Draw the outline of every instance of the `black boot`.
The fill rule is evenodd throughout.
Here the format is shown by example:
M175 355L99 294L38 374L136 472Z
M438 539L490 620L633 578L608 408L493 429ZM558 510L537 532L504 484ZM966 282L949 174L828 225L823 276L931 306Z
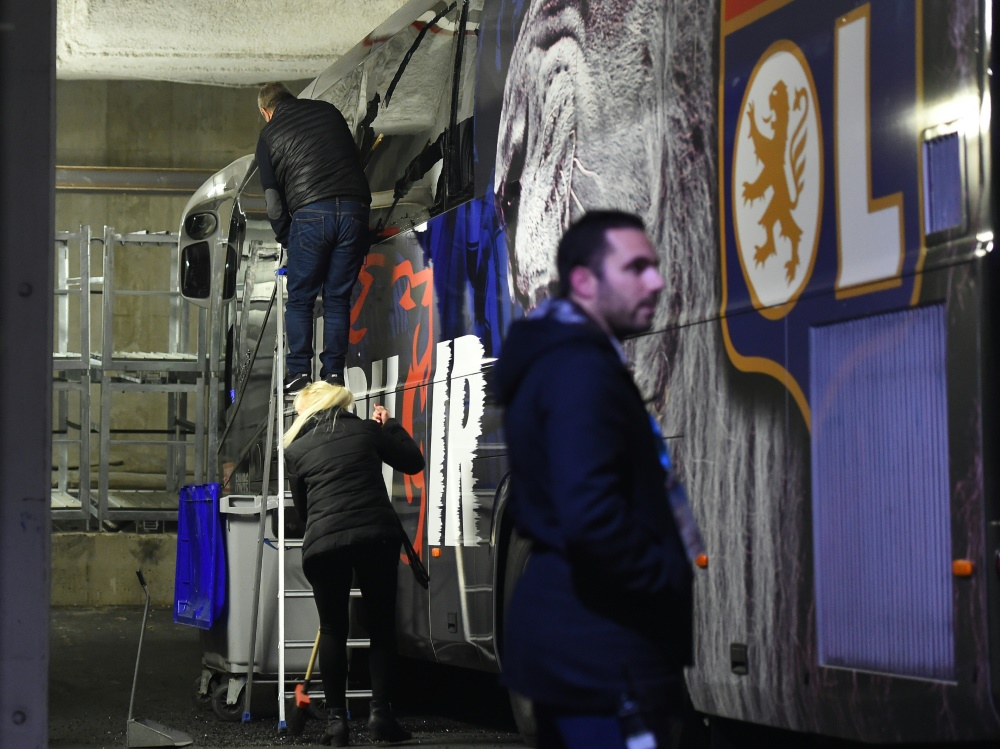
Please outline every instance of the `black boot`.
M349 729L347 719L347 713L345 709L331 709L329 712L329 720L326 731L320 742L323 745L342 747L348 746L349 740Z
M396 721L389 703L376 700L372 700L370 704L369 724L370 739L375 742L397 742L406 741L412 738L412 733L406 730Z

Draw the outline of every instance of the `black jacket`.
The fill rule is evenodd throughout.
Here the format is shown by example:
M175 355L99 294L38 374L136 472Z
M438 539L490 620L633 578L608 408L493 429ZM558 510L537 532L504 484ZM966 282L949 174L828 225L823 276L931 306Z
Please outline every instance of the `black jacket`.
M514 592L506 619L502 660L504 682L530 698L574 709L613 712L622 693L676 683L683 667L691 662L692 572L670 508L657 442L643 400L614 343L576 307L564 300L549 307L549 314L537 314L512 325L495 371L498 400L505 405L505 429L512 474L510 510L518 532L532 542L532 556Z
M285 451L285 460L293 501L300 516L306 519L306 530L303 542L303 559L350 545L382 540L402 539L399 524L384 484L382 462L408 474L418 473L424 466L424 459L417 445L398 421L390 419L383 426L372 420L363 420L348 411L333 409L321 413L307 424Z
M287 99L277 105L271 119L261 131L256 151L257 161L268 207L268 214L278 240L285 244L291 215L304 206L320 201L335 198L349 198L370 206L371 194L358 149L346 120L334 105L325 101L305 99ZM276 191L280 204L274 201Z

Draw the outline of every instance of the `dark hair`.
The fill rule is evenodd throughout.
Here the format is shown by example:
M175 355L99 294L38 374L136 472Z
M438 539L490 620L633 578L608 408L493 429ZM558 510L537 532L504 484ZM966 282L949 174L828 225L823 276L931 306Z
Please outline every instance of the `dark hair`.
M559 297L568 297L570 290L570 274L574 267L586 266L600 278L604 258L609 248L606 235L608 230L627 228L645 231L645 224L638 215L615 210L596 210L585 214L571 225L561 239L557 251L558 293Z
M258 103L258 107L273 112L278 104L287 99L294 99L296 98L283 83L277 82L263 84L259 89L257 99Z

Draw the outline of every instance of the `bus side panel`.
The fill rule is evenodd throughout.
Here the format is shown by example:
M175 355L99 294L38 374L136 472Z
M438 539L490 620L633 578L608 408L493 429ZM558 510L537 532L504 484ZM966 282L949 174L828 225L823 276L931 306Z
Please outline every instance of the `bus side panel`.
M989 660L986 579L952 577L952 559L985 562L981 387L981 279L974 259L983 216L970 209L982 193L978 166L977 3L864 3L850 0L825 4L822 14L807 3L722 3L719 100L722 338L733 371L716 404L727 423L728 442L703 439L708 430L678 408L691 458L716 453L707 483L692 465L692 496L701 501L710 547L719 551L699 589L699 660L689 679L697 706L722 716L864 741L991 739L1000 732L984 671ZM934 163L926 154L928 139L939 134L955 146L955 161ZM785 423L777 421L773 399L761 398L763 378L782 386ZM692 345L678 347L681 368Z

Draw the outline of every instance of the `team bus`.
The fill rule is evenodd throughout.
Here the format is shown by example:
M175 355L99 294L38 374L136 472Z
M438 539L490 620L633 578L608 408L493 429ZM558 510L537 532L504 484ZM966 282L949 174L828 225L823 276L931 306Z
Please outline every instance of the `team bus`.
M586 0L412 0L300 93L335 103L355 131L374 197L370 249L353 298L347 379L361 415L384 403L419 441L428 465L415 477L386 473L396 508L432 579L425 592L401 565L398 633L404 654L472 669L503 670L505 602L530 552L510 527L503 423L491 391L491 370L509 325L550 294L557 240L570 221L588 208L615 207L641 214L658 249L666 284L652 331L627 342L636 377L679 465L709 552L695 579L696 664L686 672L692 701L715 728L747 723L864 742L1000 740L1000 491L997 464L997 273L992 182L993 4L984 0ZM260 491L275 334L274 279L280 250L269 228L252 155L216 174L191 201L182 222L183 294L217 313L209 370L218 380L219 465L232 491ZM530 731L530 710L514 697L518 726Z

